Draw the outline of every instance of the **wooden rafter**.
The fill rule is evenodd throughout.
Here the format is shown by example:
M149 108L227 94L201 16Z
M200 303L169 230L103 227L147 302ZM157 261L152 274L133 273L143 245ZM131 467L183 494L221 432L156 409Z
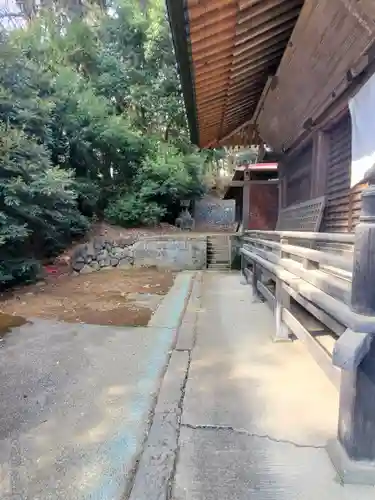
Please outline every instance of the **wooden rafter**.
M199 142L201 146L222 141L249 140L254 132L251 121L269 76L274 74L282 57L304 1L303 0L186 0L186 11L184 11L184 0L167 0L167 4L181 5L181 13L185 20L185 32L179 32L178 37L188 39L193 89L197 124L199 131Z

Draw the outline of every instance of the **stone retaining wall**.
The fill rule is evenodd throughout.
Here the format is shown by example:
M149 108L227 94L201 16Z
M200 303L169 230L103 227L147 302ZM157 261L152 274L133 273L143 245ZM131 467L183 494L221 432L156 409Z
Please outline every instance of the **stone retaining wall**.
M179 235L174 235L168 236L155 236L142 238L137 241L131 238L114 241L102 238L96 238L91 242L79 246L73 254L71 263L72 271L83 274L106 268L116 267L128 269L134 267L149 267L154 266L178 271L188 269L186 270L205 269L207 259L207 236Z

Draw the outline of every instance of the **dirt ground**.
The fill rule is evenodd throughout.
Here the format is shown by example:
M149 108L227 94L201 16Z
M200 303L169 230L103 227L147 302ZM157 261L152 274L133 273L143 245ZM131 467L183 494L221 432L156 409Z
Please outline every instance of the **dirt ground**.
M30 286L14 290L10 293L0 296L0 334L13 326L21 325L24 318L38 317L73 322L103 325L126 326L143 326L147 324L161 297L156 297L166 294L173 284L174 274L168 271L159 271L155 269L146 268L128 270L114 269L104 270L86 275L73 276L65 275L50 277L46 281Z

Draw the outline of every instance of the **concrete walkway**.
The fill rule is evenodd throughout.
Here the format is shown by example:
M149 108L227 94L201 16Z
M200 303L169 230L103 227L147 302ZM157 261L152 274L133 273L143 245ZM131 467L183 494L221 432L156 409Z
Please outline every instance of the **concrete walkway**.
M206 272L200 285L195 283L192 296L180 331L176 350L173 354L160 394L153 423L135 479L130 499L135 500L293 500L369 500L375 498L375 489L370 487L342 486L338 481L325 449L326 441L335 435L337 421L338 393L304 348L298 341L291 343L273 343L274 324L272 315L265 304L252 303L251 287L242 285L239 273L223 274Z
M164 299L147 327L118 328L57 322L37 319L7 334L0 348L0 499L15 500L118 500L126 494L132 479L134 467L149 428L149 419L155 405L155 399L176 338L176 333L188 296L194 274L187 272L178 275L170 292Z
M326 441L336 434L338 393L300 343L273 343L274 321L266 305L252 302L250 286L241 285L240 273L180 273L171 291L163 301L147 328L113 328L40 321L16 329L7 336L0 351L0 500L254 500L373 500L375 488L340 485L325 450ZM178 327L183 310L182 325ZM190 289L190 300L185 308Z

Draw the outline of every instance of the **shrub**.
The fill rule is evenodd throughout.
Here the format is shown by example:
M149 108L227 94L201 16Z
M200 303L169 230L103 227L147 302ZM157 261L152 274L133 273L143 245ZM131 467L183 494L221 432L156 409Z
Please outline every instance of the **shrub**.
M141 225L145 225L149 226L156 225L164 215L166 211L165 207L160 206L155 202L148 200L140 195L129 193L130 194L121 195L109 202L109 204L105 211L105 217L111 222L126 227L133 227Z

